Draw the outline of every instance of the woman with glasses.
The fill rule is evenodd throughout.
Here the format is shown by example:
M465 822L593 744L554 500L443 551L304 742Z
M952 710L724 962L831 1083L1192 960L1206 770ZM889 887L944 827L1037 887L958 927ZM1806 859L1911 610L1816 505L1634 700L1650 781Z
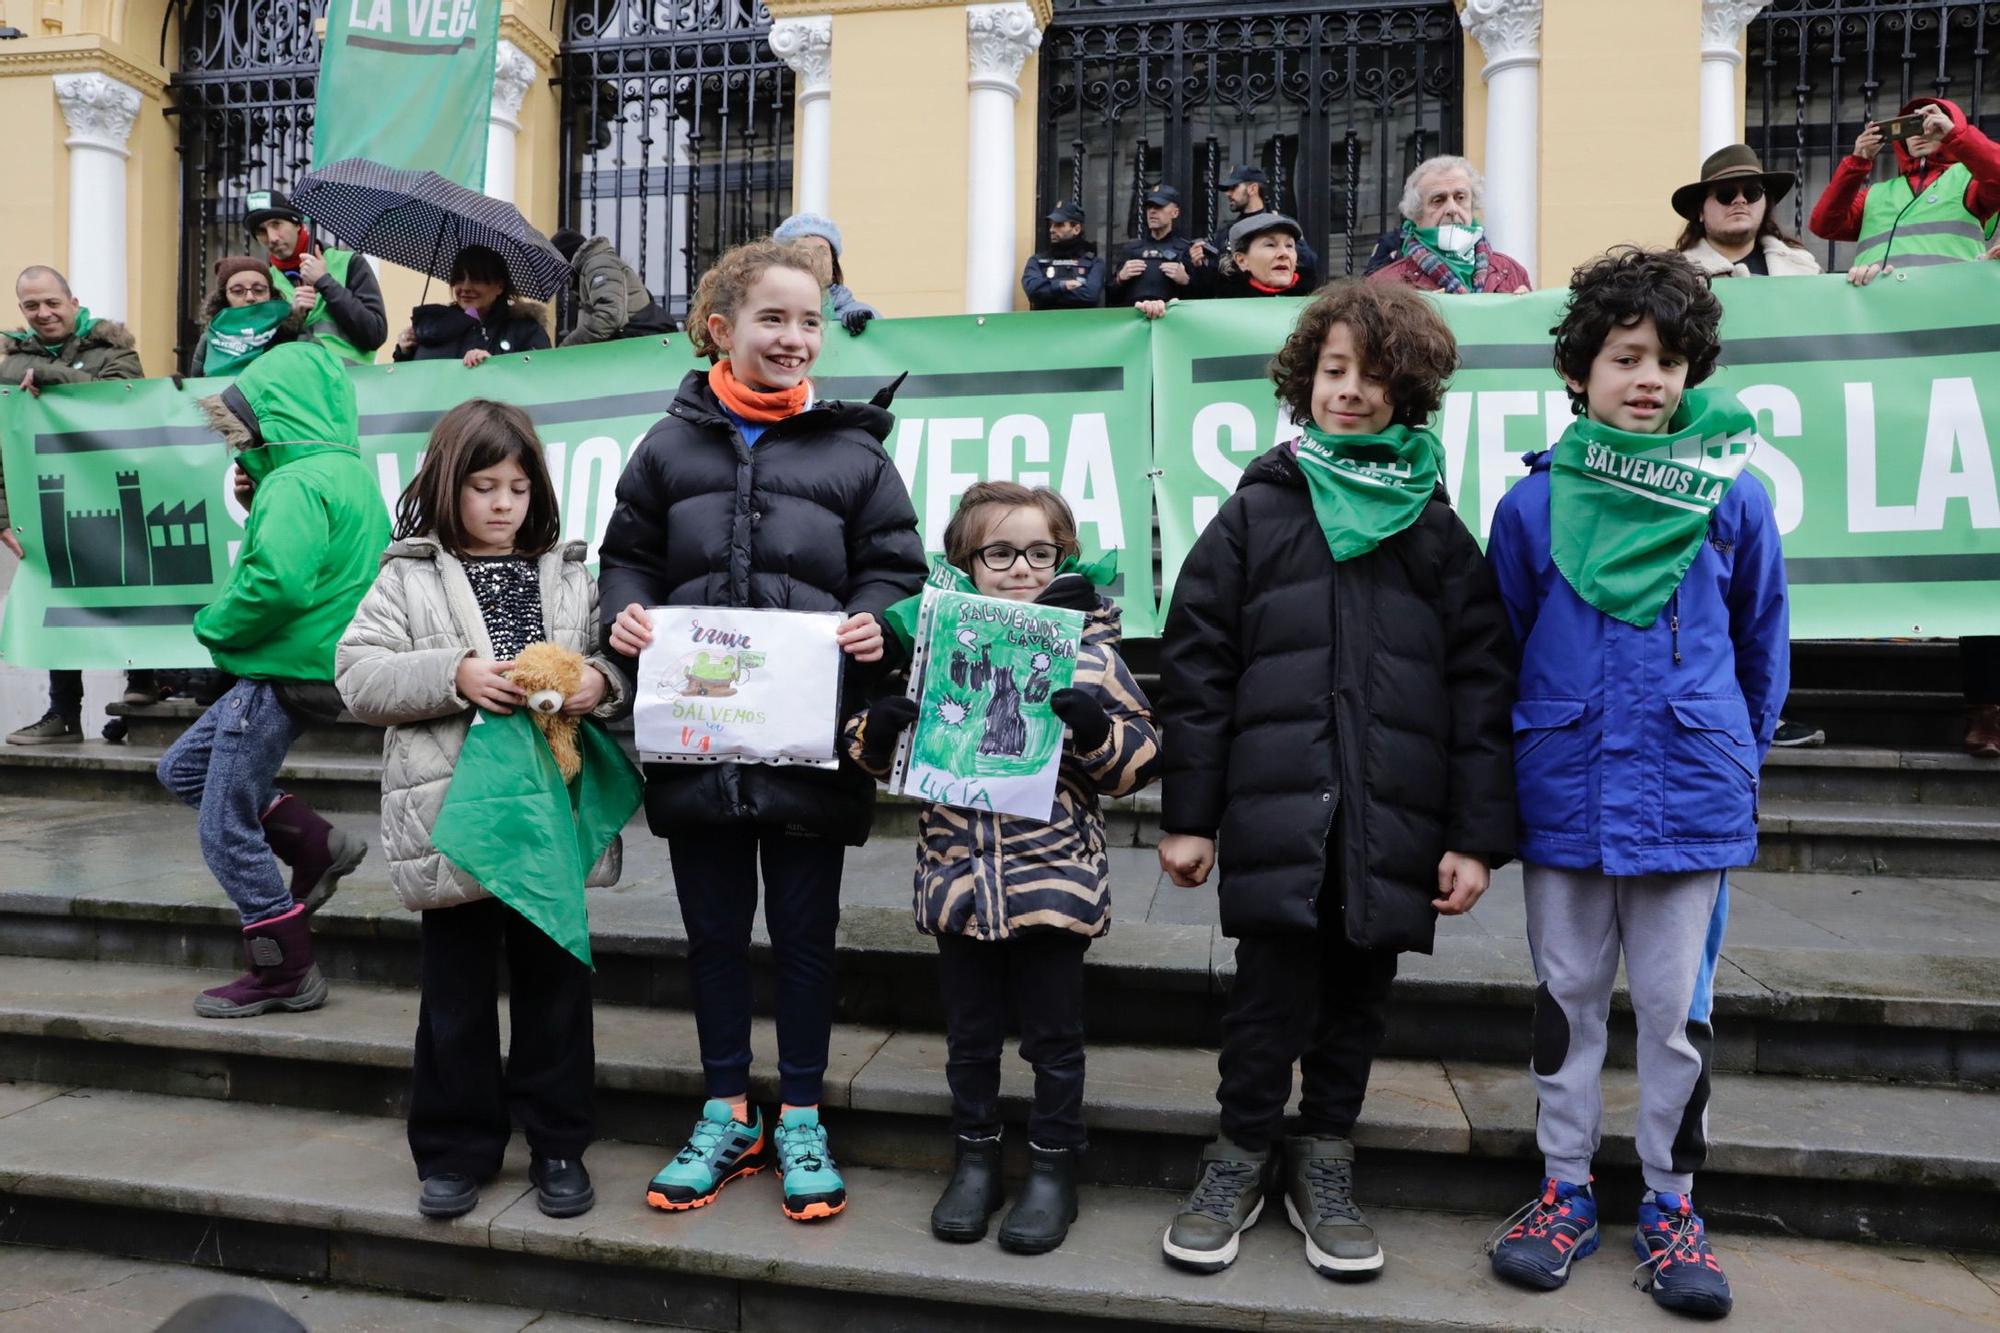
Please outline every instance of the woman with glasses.
M304 329L315 300L312 288L302 287L293 302L282 301L275 293L263 258L243 255L222 257L214 264L214 281L202 311L204 328L191 360L190 373L203 376L236 375L271 346L303 338L310 340Z

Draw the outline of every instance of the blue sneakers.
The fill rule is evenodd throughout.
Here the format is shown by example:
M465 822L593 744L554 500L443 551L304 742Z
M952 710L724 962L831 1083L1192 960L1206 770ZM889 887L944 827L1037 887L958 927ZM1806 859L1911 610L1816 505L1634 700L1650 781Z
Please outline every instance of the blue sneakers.
M748 1125L736 1120L730 1102L720 1099L709 1099L687 1145L651 1180L646 1198L650 1206L671 1212L701 1208L715 1199L725 1184L740 1176L755 1174L769 1162L762 1113L753 1109L753 1119Z
M1556 1290L1567 1282L1572 1263L1595 1252L1599 1244L1597 1204L1589 1184L1573 1184L1548 1178L1542 1194L1501 1225L1488 1245L1494 1273L1507 1281L1537 1290Z
M776 1133L777 1151L783 1178L783 1208L787 1217L800 1222L822 1220L842 1212L846 1202L844 1183L829 1153L826 1132L820 1122L817 1108L797 1107L783 1111Z
M1637 1285L1650 1292L1659 1307L1681 1314L1718 1319L1729 1315L1734 1302L1726 1276L1711 1250L1701 1218L1692 1210L1690 1197L1660 1192L1640 1204L1633 1248L1639 1258Z

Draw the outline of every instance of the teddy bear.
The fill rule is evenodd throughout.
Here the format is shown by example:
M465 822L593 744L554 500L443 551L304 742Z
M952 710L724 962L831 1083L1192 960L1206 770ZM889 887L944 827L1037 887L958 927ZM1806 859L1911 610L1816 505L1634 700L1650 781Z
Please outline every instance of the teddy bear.
M517 654L507 678L527 695L528 707L538 728L543 732L565 783L573 781L582 768L577 739L579 717L561 712L565 701L581 687L585 663L581 654L553 643L540 642L529 645Z

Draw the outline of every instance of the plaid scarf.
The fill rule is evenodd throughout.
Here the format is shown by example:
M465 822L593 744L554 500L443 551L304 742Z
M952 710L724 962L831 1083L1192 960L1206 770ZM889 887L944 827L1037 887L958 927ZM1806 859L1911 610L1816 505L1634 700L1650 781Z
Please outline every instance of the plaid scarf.
M1475 243L1472 282L1470 287L1452 271L1444 256L1423 242L1414 223L1406 220L1402 228L1402 254L1416 263L1419 269L1443 292L1450 294L1484 293L1493 249L1484 235Z

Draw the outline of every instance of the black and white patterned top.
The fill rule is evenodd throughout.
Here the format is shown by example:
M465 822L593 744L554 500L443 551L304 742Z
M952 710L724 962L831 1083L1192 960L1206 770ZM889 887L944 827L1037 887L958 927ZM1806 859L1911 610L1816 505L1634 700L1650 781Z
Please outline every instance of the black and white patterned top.
M463 563L482 615L496 661L512 660L527 646L545 639L538 560L520 556L466 557Z

